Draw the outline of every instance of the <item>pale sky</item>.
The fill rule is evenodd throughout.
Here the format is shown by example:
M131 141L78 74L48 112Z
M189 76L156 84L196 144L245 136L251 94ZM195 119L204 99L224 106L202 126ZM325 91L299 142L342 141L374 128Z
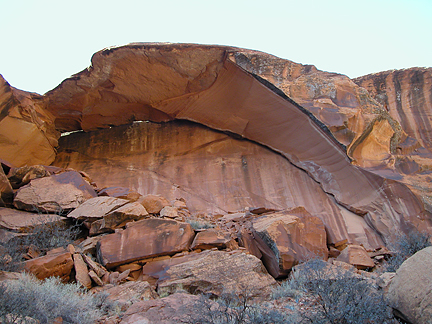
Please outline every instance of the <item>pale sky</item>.
M55 87L63 80L89 66L92 54L106 47L134 42L175 42L229 45L262 51L303 64L314 64L318 69L345 74L352 78L374 72L418 66L432 67L432 0L343 0L227 1L185 0L181 1L83 0L0 0L0 73L12 86L29 91L43 93Z

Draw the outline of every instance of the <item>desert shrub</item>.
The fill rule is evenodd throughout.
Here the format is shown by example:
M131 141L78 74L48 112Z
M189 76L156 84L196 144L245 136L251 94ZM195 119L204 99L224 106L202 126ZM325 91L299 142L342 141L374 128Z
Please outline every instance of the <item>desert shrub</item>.
M393 253L392 257L389 258L383 267L385 271L394 272L401 266L404 261L417 252L431 245L431 234L425 232L421 232L417 230L413 230L406 234L402 234L397 236L397 237L389 246Z
M245 293L225 293L214 300L210 299L209 296L201 295L198 301L192 307L187 323L202 324L266 324L270 323L277 324L282 323L286 324L298 322L285 313L269 306L266 307L253 302L251 294Z
M0 270L7 271L14 271L19 270L22 265L23 257L30 246L36 249L41 255L45 255L50 250L61 247L65 247L76 239L81 231L80 224L76 223L72 224L62 223L47 223L35 225L28 233L25 233L8 241L7 243L0 245Z
M311 260L295 268L289 279L273 291L273 298L290 297L295 298L304 305L301 307L297 307L296 311L299 319L297 323L312 323L316 324L333 323L343 324L354 323L385 323L392 320L391 310L386 304L383 297L382 291L378 290L371 282L352 272L329 264L321 260Z
M194 230L205 229L213 228L214 226L213 224L208 221L202 220L195 220L191 219L193 220L187 220L187 221L191 226Z
M93 323L108 311L104 307L104 299L97 295L93 295L87 292L77 284L62 284L58 278L49 278L44 281L40 281L30 275L22 274L21 279L17 280L13 280L0 284L0 322L9 324L14 323L28 323L39 321L38 323L53 323L56 318L61 317L64 323L73 323L82 324Z

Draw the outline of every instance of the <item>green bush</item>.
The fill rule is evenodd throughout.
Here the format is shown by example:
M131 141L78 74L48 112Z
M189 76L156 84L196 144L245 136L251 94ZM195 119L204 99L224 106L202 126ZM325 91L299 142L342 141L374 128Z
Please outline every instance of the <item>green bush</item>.
M322 324L332 323L336 324L363 323L391 323L392 319L391 310L385 303L382 292L370 281L353 272L329 264L321 260L311 260L295 268L289 279L273 291L273 298L290 297L302 302L303 306L295 308L298 318L298 323L307 323Z
M417 252L431 245L431 234L425 232L421 232L417 230L409 231L409 234L402 234L397 237L389 246L393 253L392 257L384 264L384 271L394 272L401 266L403 262Z
M64 323L71 323L82 324L93 323L103 315L107 311L104 307L104 299L97 295L93 295L87 292L77 284L62 284L58 278L49 278L44 281L40 281L30 275L22 274L21 279L4 282L0 284L0 322L8 324L15 323L32 323L32 320L36 320L40 323L53 323L56 318L61 317Z

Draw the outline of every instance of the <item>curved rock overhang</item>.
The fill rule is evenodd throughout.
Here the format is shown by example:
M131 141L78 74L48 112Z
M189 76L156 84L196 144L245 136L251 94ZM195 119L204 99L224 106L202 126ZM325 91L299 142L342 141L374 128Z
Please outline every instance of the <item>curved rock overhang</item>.
M325 128L292 101L275 92L258 79L235 64L229 56L238 49L220 46L156 44L137 44L100 51L93 56L91 67L65 81L58 87L45 95L47 109L56 117L56 125L59 130L68 131L80 129L87 131L130 123L136 120L147 120L159 122L181 119L196 122L214 129L231 133L263 145L281 154L298 167L304 170L329 194L341 205L351 211L363 216L368 224L372 227L387 241L399 231L408 231L413 227L426 228L431 226L430 216L415 195L405 186L395 181L384 179L352 165L344 150Z

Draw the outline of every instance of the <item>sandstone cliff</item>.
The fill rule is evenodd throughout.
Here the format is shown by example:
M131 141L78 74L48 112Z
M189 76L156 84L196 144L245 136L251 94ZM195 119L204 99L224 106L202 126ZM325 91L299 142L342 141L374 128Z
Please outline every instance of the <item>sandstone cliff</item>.
M431 224L430 213L423 208L428 193L423 190L423 202L397 179L414 187L415 182L405 176L412 163L410 157L416 146L398 122L380 102L346 76L325 72L263 53L230 47L183 44L154 44L138 43L103 50L95 54L89 68L64 81L37 101L43 112L53 116L56 129L60 131L87 131L62 137L55 165L80 169L91 172L97 184L107 184L107 174L112 175L111 184L133 188L142 194L157 192L172 199L186 196L194 212L223 213L258 207L281 209L302 206L323 220L329 233L330 243L336 244L345 240L371 247L377 247L400 231L407 232L413 227L428 229ZM429 165L429 154L422 151L423 165ZM135 121L147 121L131 125Z

